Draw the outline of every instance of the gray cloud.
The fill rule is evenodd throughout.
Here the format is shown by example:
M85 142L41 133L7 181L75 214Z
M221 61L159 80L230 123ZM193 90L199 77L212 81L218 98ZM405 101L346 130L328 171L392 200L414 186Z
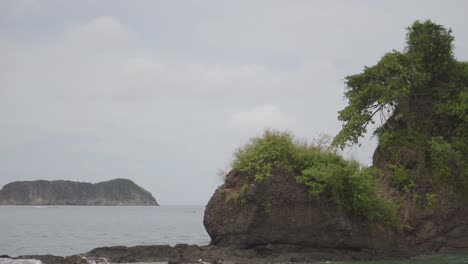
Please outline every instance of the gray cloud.
M228 167L233 151L265 128L287 129L294 132L298 137L311 139L321 133L335 134L340 127L335 113L345 105L342 97L344 76L362 71L363 65L372 65L388 50L402 48L404 41L404 28L417 19L429 18L453 28L459 58L468 59L468 36L463 33L468 24L464 11L468 6L464 1L441 2L437 1L395 1L391 3L370 1L351 2L345 1L310 2L306 1L243 1L239 2L217 1L196 2L186 1L142 1L137 4L124 1L78 2L64 4L60 1L1 1L0 9L0 18L0 186L14 180L39 179L68 179L94 182L119 177L130 178L154 193L162 204L205 204L220 181L216 175L217 169ZM369 164L375 142L366 140L363 148L355 148L344 153Z

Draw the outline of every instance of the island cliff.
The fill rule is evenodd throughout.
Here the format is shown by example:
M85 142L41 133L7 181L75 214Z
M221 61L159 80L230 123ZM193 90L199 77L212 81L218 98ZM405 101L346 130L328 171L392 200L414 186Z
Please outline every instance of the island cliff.
M91 183L67 181L62 180L52 181L39 180L35 181L20 181L7 184L0 190L0 205L84 205L93 206L97 205L106 206L128 206L133 205L156 206L158 205L154 197L149 192L127 179L115 179L109 181L92 184Z

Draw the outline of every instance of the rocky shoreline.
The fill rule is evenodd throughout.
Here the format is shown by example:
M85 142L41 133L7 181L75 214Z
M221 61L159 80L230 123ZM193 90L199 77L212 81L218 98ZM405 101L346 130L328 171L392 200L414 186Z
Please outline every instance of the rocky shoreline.
M305 248L292 245L276 244L270 244L248 249L243 249L231 247L225 247L209 245L205 246L183 244L179 244L174 246L162 245L137 246L129 247L120 246L96 248L87 253L65 257L49 255L26 255L13 258L11 259L34 259L42 261L45 264L58 264L117 263L152 262L183 263L244 263L248 264L252 263L315 263L319 261L340 261L363 260L400 259L410 257L412 254L403 254L400 252L392 252L364 250L334 249Z
M203 246L183 244L178 244L174 246L164 245L153 245L126 247L122 246L104 247L96 248L86 253L64 257L51 255L26 255L15 257L10 257L6 255L0 255L0 260L4 259L21 260L38 260L45 264L92 264L127 263L155 263L186 264L195 263L230 264L281 263L285 264L300 263L326 263L330 261L349 261L402 260L417 257L413 252L409 251L405 253L398 251L356 250L345 249L315 248L308 248L291 245L280 244L261 246L248 249L243 249L232 247L225 247L209 245ZM459 253L468 253L466 249L455 249L443 250L436 253L448 253L452 254Z

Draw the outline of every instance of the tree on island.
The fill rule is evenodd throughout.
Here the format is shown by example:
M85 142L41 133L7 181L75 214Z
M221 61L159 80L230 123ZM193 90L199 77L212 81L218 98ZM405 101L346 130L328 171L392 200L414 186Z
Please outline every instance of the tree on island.
M453 38L451 30L427 20L423 22L416 21L407 29L406 46L403 52L393 51L385 54L377 64L371 67L366 67L362 73L345 77L347 87L345 93L349 105L339 112L338 120L343 121L342 129L335 137L332 144L343 149L347 146L359 143L359 139L366 133L369 125L380 119L380 126L372 132L379 138L379 150L393 157L388 158L388 168L406 179L395 179L395 184L407 191L414 183L409 175L414 168L402 163L397 149L404 147L422 153L424 162L432 169L432 180L456 188L467 190L468 184L468 136L466 132L468 125L468 63L457 61L453 53Z
M403 52L393 51L387 54L374 66L365 68L363 73L346 77L347 88L345 95L349 102L348 106L339 112L339 120L344 122L342 129L333 140L331 149L319 145L296 141L292 134L275 131L266 131L263 136L254 138L235 152L232 168L243 176L242 183L233 196L235 202L242 206L248 203L247 194L251 185L264 183L277 173L293 177L298 184L307 186L311 195L318 199L332 200L341 210L351 215L363 217L370 222L384 223L401 231L405 221L400 213L415 205L423 209L434 208L444 203L453 201L451 193L465 196L468 189L467 163L464 159L467 155L468 140L466 136L468 99L468 64L454 59L451 31L430 21L421 22L417 21L408 29L407 46ZM336 152L336 147L343 148L351 144L359 143L359 139L367 132L367 128L380 115L383 124L373 132L378 136L379 144L374 156L374 167L367 168L354 161L346 160ZM266 204L265 209L267 213L271 212L271 204Z

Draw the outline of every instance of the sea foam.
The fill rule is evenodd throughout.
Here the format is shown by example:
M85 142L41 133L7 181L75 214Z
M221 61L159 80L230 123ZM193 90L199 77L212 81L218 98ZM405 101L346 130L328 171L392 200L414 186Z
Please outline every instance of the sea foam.
M4 258L0 258L0 264L43 264L40 260L30 259L16 259Z
M92 257L92 258L81 257L86 260L88 264L110 264L110 262L105 258L98 257L96 258Z
M44 263L39 260L31 259L16 259L4 258L0 258L0 264L42 264ZM87 262L89 264L110 264L110 262L105 258L89 258L83 257Z

